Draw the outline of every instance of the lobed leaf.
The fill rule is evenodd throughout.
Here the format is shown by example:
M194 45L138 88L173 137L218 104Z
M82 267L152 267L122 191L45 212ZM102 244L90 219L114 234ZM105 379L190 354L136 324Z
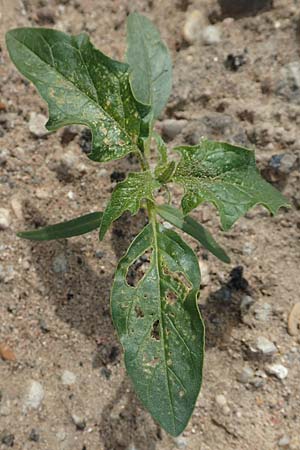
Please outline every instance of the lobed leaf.
M141 118L148 113L149 107L140 104L134 97L131 91L129 80L128 65L112 60L94 47L89 40L88 36L84 34L72 36L56 30L40 28L20 28L9 31L6 35L6 40L9 53L12 60L21 73L35 85L40 94L48 104L49 112L49 120L46 126L51 132L65 125L76 124L86 125L91 129L93 136L92 151L89 157L96 161L108 161L120 158L133 151L137 151L136 145L141 125Z
M72 220L63 222L45 227L37 230L25 231L17 233L18 237L31 240L42 241L47 241L51 240L67 238L84 234L99 228L102 216L102 212L93 212Z
M219 211L222 227L227 231L238 218L244 215L249 209L257 204L262 204L274 215L281 206L289 206L287 200L274 188L262 178L256 167L254 152L250 150L229 144L210 141L203 141L198 145L177 147L175 150L181 153L182 157L172 179L183 185L185 189L185 194L182 200L182 207L185 215L200 204L206 201L213 203Z
M204 348L204 326L197 305L197 297L200 284L200 276L198 260L193 252L177 234L158 225L153 228L148 224L136 238L125 255L120 261L116 272L112 290L111 304L113 320L125 352L125 360L127 371L133 382L136 392L144 405L167 432L175 436L183 431L192 413L201 386ZM126 278L129 267L148 250L152 251L150 267L136 287L127 285Z
M133 215L137 213L140 207L141 201L145 199L153 200L153 190L160 188L160 183L154 179L150 171L146 171L138 173L130 173L125 181L118 183L103 214L99 232L100 240L104 238L105 234L111 223L121 216L126 210L130 211Z
M126 57L130 67L130 79L133 92L135 96L141 103L150 105L154 119L158 117L168 101L172 86L172 64L169 52L167 47L161 40L159 32L149 19L137 13L133 13L128 16L127 23L127 43L128 45Z
M188 234L194 238L205 248L223 262L230 263L230 259L223 248L217 243L207 229L205 228L190 216L184 216L182 212L175 208L170 205L160 205L156 206L156 210L162 218L183 231Z

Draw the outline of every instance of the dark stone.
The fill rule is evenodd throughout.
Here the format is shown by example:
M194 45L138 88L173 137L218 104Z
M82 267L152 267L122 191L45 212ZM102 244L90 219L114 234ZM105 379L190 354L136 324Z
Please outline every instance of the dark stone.
M1 442L3 444L7 446L8 447L13 447L14 443L14 439L15 439L14 435L10 433L6 430L2 432L0 436Z
M84 431L84 430L86 427L86 422L84 421L79 421L81 422L77 422L76 425L76 429L79 431Z
M40 438L39 433L36 431L38 430L32 429L29 435L29 440L35 442L39 442Z
M50 8L46 6L45 7L39 8L37 11L37 20L38 24L42 25L49 24L54 24L55 22L55 16L54 11Z
M252 16L264 11L271 9L273 6L273 0L218 0L221 8L221 12L223 17L230 17L237 18L245 16Z
M49 327L44 320L45 319L40 319L39 324L41 331L45 334L50 332L51 331Z
M109 379L110 379L112 371L111 373L111 370L105 367L103 367L100 369L100 373L104 378Z
M246 59L244 54L235 55L231 54L229 54L226 59L224 65L225 63L225 67L229 70L236 72L240 69L240 67L246 64Z

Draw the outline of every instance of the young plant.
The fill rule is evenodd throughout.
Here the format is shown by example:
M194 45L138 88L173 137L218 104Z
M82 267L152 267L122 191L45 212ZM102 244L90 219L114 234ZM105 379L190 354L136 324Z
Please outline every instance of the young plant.
M112 317L125 353L126 368L141 402L168 433L176 437L184 430L191 415L201 387L204 350L204 327L197 304L200 282L199 262L192 250L175 231L166 228L158 221L158 216L194 238L219 259L228 264L229 258L205 228L187 214L204 202L212 202L218 210L223 229L227 230L254 205L262 204L274 215L281 206L288 206L285 198L263 179L256 168L254 153L250 150L226 143L203 140L194 146L182 146L174 149L180 156L179 162L168 159L167 148L161 137L154 130L154 124L167 102L171 89L172 69L170 55L157 30L147 18L135 13L128 16L126 63L113 60L96 49L85 34L72 36L51 29L35 28L20 28L9 31L6 36L7 45L11 59L22 74L31 81L48 104L49 111L48 130L53 131L66 125L83 124L92 130L92 148L89 158L94 161L103 162L119 159L133 152L139 159L142 171L129 173L126 180L118 183L104 212L91 213L76 219L37 230L18 233L19 237L36 240L47 240L71 237L99 228L100 241L104 238L109 226L127 210L136 215L140 207L147 207L149 222L133 241L124 257L119 262L112 287L111 302ZM181 184L185 188L180 211L169 204L157 205L155 195L160 188L170 195L169 182ZM132 265L145 254L150 255L150 264L142 279L134 287L127 283L127 274ZM158 154L155 170L150 167L150 148L155 141Z

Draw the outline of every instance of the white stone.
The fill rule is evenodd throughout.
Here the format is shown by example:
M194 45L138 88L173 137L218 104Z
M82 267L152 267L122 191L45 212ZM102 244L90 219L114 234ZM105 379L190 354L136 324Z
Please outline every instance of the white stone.
M266 366L266 370L270 375L274 375L275 376L279 379L281 380L285 379L288 375L288 369L284 366L280 364L274 364Z
M38 409L41 405L45 395L43 387L39 382L32 380L34 381L31 381L27 389L24 399L23 406L23 410L26 411L29 409Z
M5 149L1 149L0 152L0 166L5 164L7 161L8 155L8 151Z
M73 385L76 381L76 376L73 372L66 370L62 373L61 380L63 384L68 386Z
M227 406L227 400L225 396L222 394L220 394L215 397L216 404L217 403L219 406L224 407L226 404Z
M239 382L244 384L248 383L254 379L254 371L251 367L247 366L245 366L240 374L239 373L238 380Z
M67 272L68 268L68 265L67 260L64 254L65 253L60 253L60 254L54 257L52 265L54 273L63 273Z
M195 10L188 13L183 29L182 33L184 38L187 43L192 44L201 38L201 31L203 28L205 24L206 20L203 13L198 10Z
M285 435L278 441L278 446L281 447L285 447L289 445L290 444L290 440L289 436Z
M221 39L221 34L220 30L217 26L211 25L209 25L204 28L202 32L202 38L204 43L208 45L212 45L220 43Z
M50 133L49 132L46 128L45 125L47 121L47 117L41 114L38 114L34 112L30 113L29 125L29 129L31 133L37 137L43 137Z
M277 351L277 349L275 345L269 340L262 336L259 336L257 339L256 343L257 349L263 353L265 355L271 355L276 353Z
M5 230L9 228L11 222L10 219L10 214L9 210L8 210L4 208L0 208L0 230Z

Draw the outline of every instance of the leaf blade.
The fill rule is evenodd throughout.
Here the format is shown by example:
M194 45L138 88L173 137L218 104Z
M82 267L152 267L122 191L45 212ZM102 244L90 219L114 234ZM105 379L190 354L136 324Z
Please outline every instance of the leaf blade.
M181 239L177 234L160 226L156 227L156 233L149 224L136 238L118 265L112 290L111 301L113 320L125 351L125 360L127 371L133 382L137 394L144 405L167 432L175 436L183 431L192 413L202 383L204 327L196 302L200 281L200 275L198 261L191 249ZM152 257L149 269L136 287L129 286L126 282L126 274L129 267L139 256L152 248ZM159 340L152 335L153 325L159 321ZM168 296L169 289L177 292L177 299L173 302ZM135 314L138 307L142 311L143 316ZM185 281L180 280L180 273Z
M190 216L184 216L182 212L175 208L170 205L156 205L156 210L162 218L183 231L188 234L194 238L209 251L220 260L225 263L230 263L230 259L226 252L214 239L207 229L200 224Z
M50 225L38 230L25 231L17 233L18 237L25 239L40 241L47 241L51 240L67 238L84 234L92 231L98 228L100 225L102 214L102 212L95 212L84 215L78 218L52 225Z
M127 25L127 42L128 46L126 56L131 69L130 79L133 92L135 96L141 103L151 105L154 119L158 117L167 103L171 91L172 83L172 64L169 52L167 47L161 40L159 32L149 19L137 13L133 13L128 16Z
M174 149L183 155L173 175L173 180L183 185L185 189L185 193L182 202L183 213L186 214L205 201L213 203L219 211L221 223L224 230L228 230L238 218L245 214L250 208L258 204L262 204L274 215L280 207L289 207L288 201L279 192L263 179L257 170L253 151L226 143L210 141L203 141L199 145L180 147Z
M34 83L38 91L48 104L49 116L47 127L50 131L54 131L63 126L76 123L88 126L93 134L92 153L88 156L95 161L107 161L120 158L133 151L137 151L135 142L140 130L142 116L146 115L149 109L135 100L132 94L129 82L128 65L112 60L94 48L86 35L71 36L56 30L41 28L20 28L9 31L6 35L7 47L12 60L20 72L27 78Z
M126 210L130 211L133 215L137 213L143 199L153 200L152 194L154 190L160 187L160 183L152 177L151 171L145 171L143 172L139 172L129 173L128 177L122 182L118 183L103 214L99 232L99 238L102 240L111 223L121 216Z

